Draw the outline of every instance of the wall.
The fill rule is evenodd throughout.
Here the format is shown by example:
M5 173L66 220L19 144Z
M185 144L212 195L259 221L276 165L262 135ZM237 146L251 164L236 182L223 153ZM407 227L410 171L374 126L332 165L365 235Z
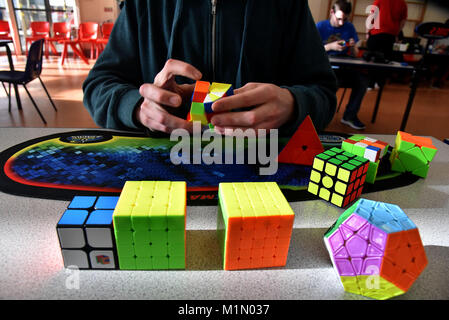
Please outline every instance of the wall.
M310 9L313 17L316 23L322 20L326 20L328 16L328 8L329 0L310 0L308 1Z
M107 21L110 22L114 22L118 16L119 10L116 0L78 0L79 5L80 17L80 22L93 22L102 23Z

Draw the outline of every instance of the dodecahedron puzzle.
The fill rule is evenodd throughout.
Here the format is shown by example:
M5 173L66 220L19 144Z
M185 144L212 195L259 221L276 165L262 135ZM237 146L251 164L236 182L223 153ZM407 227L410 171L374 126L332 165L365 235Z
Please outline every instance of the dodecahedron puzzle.
M390 157L391 167L392 170L398 172L409 172L420 177L425 178L428 172L430 164L437 152L437 148L432 144L432 140L429 138L416 136L403 132L399 131L397 135L394 148Z
M367 173L366 182L370 183L374 183L377 175L379 165L381 160L386 154L388 150L388 143L375 139L361 135L353 135L347 139L342 142L342 150L346 151L355 155L368 159L370 163Z
M316 156L313 163L308 188L309 192L325 200L330 202L339 207L346 207L361 196L369 165L369 160L334 147Z
M397 205L360 199L340 216L336 222L325 234L324 241L329 252L334 267L340 278L345 290L349 292L377 299L386 299L406 293L427 265L427 260L423 245L417 227Z
M223 269L230 270L275 267L285 266L287 259L294 218L294 213L275 181L264 183L258 182L256 183L219 183L219 207L217 221L217 232L219 237L223 255Z
M112 220L113 211L119 197L105 196L75 196L60 219L57 225L57 232L60 244L65 267L75 266L80 269L117 269L118 265Z
M216 101L224 97L233 95L233 89L231 84L218 83L214 82L210 83L205 81L198 81L197 80L192 98L191 108L188 120L193 121L200 121L204 125L209 125L210 129L214 127L210 124L210 120L214 114L212 108L212 104Z
M131 270L177 269L185 269L185 230L186 208L186 182L156 181L127 181L123 188L118 202L113 214L114 228L120 269Z

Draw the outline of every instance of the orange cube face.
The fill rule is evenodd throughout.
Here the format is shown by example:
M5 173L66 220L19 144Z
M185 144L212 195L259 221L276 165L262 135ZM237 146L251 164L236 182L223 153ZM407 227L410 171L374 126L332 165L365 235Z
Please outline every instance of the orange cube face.
M221 240L223 255L223 266L225 270L232 270L277 267L285 266L287 259L294 218L294 213L277 184L271 183L221 183L219 187L219 197L218 230Z

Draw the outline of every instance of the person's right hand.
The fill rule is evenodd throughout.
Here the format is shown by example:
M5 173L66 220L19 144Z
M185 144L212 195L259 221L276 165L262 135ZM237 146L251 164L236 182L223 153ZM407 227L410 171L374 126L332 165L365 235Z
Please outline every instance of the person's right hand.
M140 87L139 91L144 100L140 107L135 108L135 115L137 120L145 126L154 131L161 131L167 133L171 133L174 129L181 128L185 129L191 132L193 127L192 122L187 121L171 114L167 109L177 108L181 106L184 101L188 101L193 93L194 85L180 85L175 82L175 75L183 76L195 80L200 80L202 76L201 72L191 65L182 61L171 59L166 62L164 67L156 76L153 84L148 83L144 84Z
M343 45L341 45L342 40L338 40L327 44L325 46L326 51L336 51L340 52L344 50L346 47Z

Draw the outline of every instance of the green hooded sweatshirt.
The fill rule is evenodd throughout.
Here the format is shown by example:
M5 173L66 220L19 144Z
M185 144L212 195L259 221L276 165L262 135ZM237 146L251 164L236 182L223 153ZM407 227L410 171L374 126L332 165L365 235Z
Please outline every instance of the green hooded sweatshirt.
M142 126L133 118L133 110L143 102L138 90L143 83L153 83L155 77L162 69L168 59L177 59L190 63L203 73L203 81L229 83L238 88L249 82L271 83L290 90L295 99L295 112L293 118L279 130L281 136L292 135L307 115L311 116L317 130L323 130L331 120L335 112L336 102L336 80L312 17L306 0L218 0L213 14L213 0L127 0L116 22L108 43L83 84L84 103L96 123L103 127L122 130L143 130ZM192 83L192 80L178 77L178 83ZM183 106L187 111L190 106Z

